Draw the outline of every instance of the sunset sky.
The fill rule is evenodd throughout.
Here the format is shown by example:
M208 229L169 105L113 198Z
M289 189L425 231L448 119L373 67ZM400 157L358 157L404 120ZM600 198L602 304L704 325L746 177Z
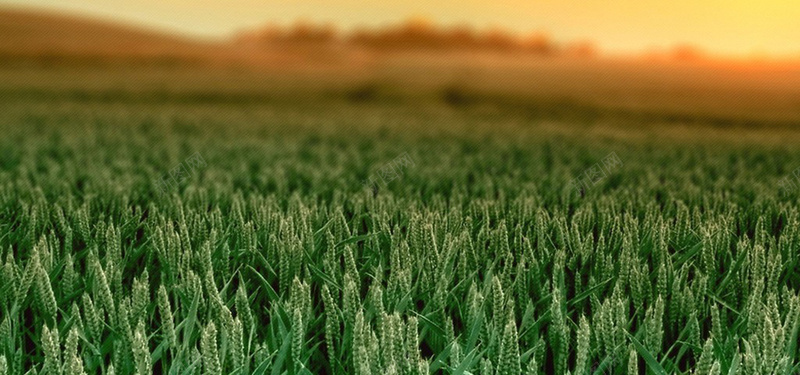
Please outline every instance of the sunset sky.
M788 0L483 0L262 0L100 0L0 0L0 4L24 5L116 19L206 37L226 37L239 30L260 26L272 21L287 25L299 18L317 21L329 21L344 28L359 26L378 26L401 21L410 17L424 17L441 24L470 24L476 27L502 27L521 32L546 31L558 40L568 41L582 39L594 40L604 50L615 52L636 52L669 47L679 44L692 44L710 52L732 55L800 56L800 2Z

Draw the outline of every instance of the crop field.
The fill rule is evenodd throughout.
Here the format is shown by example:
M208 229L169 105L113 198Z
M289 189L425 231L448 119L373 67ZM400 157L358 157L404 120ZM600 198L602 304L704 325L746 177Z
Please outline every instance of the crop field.
M9 100L0 114L0 374L498 374L800 374L800 209L800 182L793 173L800 167L800 131L781 123L742 127L735 124L646 118L536 112L493 105L445 103L431 99L412 104L358 97L284 103L224 102L113 97L41 96L32 94Z

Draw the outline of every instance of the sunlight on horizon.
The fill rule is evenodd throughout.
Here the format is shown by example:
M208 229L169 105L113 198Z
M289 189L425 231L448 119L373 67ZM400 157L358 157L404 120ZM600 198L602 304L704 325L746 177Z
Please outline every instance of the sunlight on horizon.
M765 0L756 5L747 0L709 0L701 2L686 0L667 2L656 0L551 0L537 1L503 0L494 3L476 0L443 0L431 5L424 0L388 1L345 0L266 1L252 0L233 0L225 2L172 0L75 0L68 4L55 0L0 0L0 5L25 6L130 23L209 38L227 38L239 31L261 27L270 23L290 25L299 19L331 23L344 29L396 24L414 16L423 16L445 26L468 24L479 29L498 27L526 34L537 31L546 32L561 41L592 40L603 50L614 53L642 52L669 49L677 45L692 45L713 54L745 56L800 57L800 28L795 25L800 16L800 3L793 4L782 0Z

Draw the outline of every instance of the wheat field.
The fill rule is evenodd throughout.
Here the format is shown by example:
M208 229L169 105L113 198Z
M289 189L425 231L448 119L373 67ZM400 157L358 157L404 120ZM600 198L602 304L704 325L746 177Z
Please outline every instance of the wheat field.
M143 101L125 102L125 98L26 97L10 102L0 118L0 374L697 374L794 374L800 372L800 293L798 182L792 173L800 166L796 132L790 128L722 129L699 122L688 126L699 135L687 141L677 124L639 123L611 118L591 123L494 108L459 108L433 101L414 106L380 102L212 103Z

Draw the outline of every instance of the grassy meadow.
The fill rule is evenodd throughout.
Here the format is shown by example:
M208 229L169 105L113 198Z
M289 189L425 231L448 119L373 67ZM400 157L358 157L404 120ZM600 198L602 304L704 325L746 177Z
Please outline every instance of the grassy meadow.
M800 134L792 94L772 100L749 88L750 97L729 94L744 104L695 101L689 111L686 96L608 85L605 90L563 89L579 96L544 100L536 92L499 94L465 78L412 95L377 78L349 85L346 80L320 88L312 82L292 94L243 75L174 75L150 70L135 76L53 70L2 70L0 125L0 374L570 374L795 374L800 372L800 235L799 182L792 173L800 167ZM589 100L613 93L641 93L642 104L611 96L617 105Z

